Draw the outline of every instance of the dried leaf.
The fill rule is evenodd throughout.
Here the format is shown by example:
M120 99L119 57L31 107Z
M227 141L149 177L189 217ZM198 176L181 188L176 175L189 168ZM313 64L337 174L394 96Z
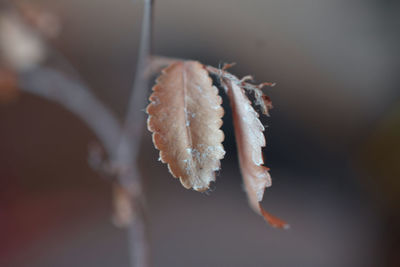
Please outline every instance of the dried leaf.
M219 128L222 123L218 123L223 113L220 105L221 101L217 94L217 90L211 86L211 82L204 69L217 78L216 82L225 89L229 96L233 110L235 133L238 145L240 166L244 181L245 187L251 207L259 214L263 216L272 226L283 228L289 227L285 222L273 216L263 209L260 204L266 187L271 185L271 181L268 168L263 166L262 149L265 145L264 128L243 89L254 92L255 101L261 108L264 114L268 114L268 109L272 108L270 99L262 93L261 88L266 85L270 86L274 84L266 83L257 86L245 81L253 79L249 75L240 80L235 76L225 71L231 64L219 69L209 66L206 67L197 62L188 62L176 61L165 69L157 84L153 89L154 92L150 98L152 102L146 110L149 114L148 127L153 133L153 141L160 150L160 160L169 164L170 171L175 177L179 177L186 188L193 188L199 191L207 190L209 181L214 179L213 170L219 169L219 160L224 154L221 144L223 135ZM213 142L206 143L217 148L217 154L204 153L201 145L205 137ZM206 179L203 179L201 166L209 166L203 162L206 158L214 167L208 168ZM201 101L196 88L202 91ZM201 117L190 115L201 112ZM193 123L191 117L199 119ZM193 133L197 133L196 138L192 138ZM210 107L210 99L214 100ZM208 91L213 93L208 96Z
M212 86L212 82L204 66L197 61L177 61L162 71L162 75L158 78L157 83L153 88L153 93L150 97L151 102L147 108L148 117L148 128L153 134L153 142L160 151L160 160L168 165L169 169L173 176L179 178L184 188L192 188L197 191L204 191L208 189L211 181L215 181L215 173L220 167L220 161L224 156L225 152L222 145L224 135L220 128L222 124L221 118L224 112L221 106L222 101L217 88Z
M282 228L287 228L288 226L285 222L271 215L262 208L260 204L263 198L264 191L266 187L271 186L271 179L267 167L262 166L264 163L262 153L262 148L266 144L265 139L263 134L264 128L258 117L258 113L253 108L250 101L245 94L243 89L239 85L235 79L224 79L228 95L231 102L235 132L239 156L239 162L244 182L246 192L251 206L256 212L264 217L272 226Z

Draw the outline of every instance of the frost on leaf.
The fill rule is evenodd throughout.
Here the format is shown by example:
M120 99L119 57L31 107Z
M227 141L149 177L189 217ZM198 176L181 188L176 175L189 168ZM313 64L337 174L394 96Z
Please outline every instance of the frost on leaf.
M271 185L271 181L267 166L263 166L262 148L266 142L263 134L264 128L244 91L246 90L254 94L256 104L260 106L263 113L268 115L268 109L272 108L271 101L260 91L263 86L270 86L274 84L267 83L256 85L246 82L252 78L248 76L240 80L235 76L225 71L226 68L218 69L192 61L176 61L164 70L153 89L153 93L150 98L151 102L147 108L149 116L148 123L149 130L153 132L153 142L160 151L160 160L168 165L171 172L175 177L179 177L183 185L187 188L192 188L198 191L203 191L208 188L210 182L215 180L214 171L219 169L221 159L225 153L221 144L224 137L223 133L219 129L222 123L221 119L223 112L217 89L212 84L207 72L218 78L217 83L224 88L228 95L232 106L235 131L239 155L239 161L245 187L251 207L259 214L263 216L272 226L283 228L289 227L286 223L270 214L262 208L260 204L266 187Z
M263 133L264 127L260 121L259 116L252 106L250 101L246 95L244 89L254 92L256 102L261 108L264 114L268 114L268 109L272 107L268 98L262 94L261 87L272 84L266 83L257 86L246 82L247 80L252 79L249 75L240 80L235 76L224 70L227 68L217 69L208 66L207 69L213 75L219 77L219 82L228 94L232 108L235 134L238 150L239 162L244 182L245 189L249 200L250 205L256 212L264 217L272 226L282 228L287 228L288 226L285 222L273 216L263 209L260 203L262 201L265 188L271 185L271 179L267 167L263 166L264 162L262 154L262 148L266 143L265 138Z
M169 169L173 176L179 178L184 188L192 188L197 191L204 191L208 189L211 181L215 181L215 173L220 167L220 161L224 156L225 152L222 145L224 134L220 129L224 112L221 106L222 101L217 88L212 86L212 82L204 66L197 61L178 61L164 69L161 76L157 79L157 83L153 88L153 92L150 98L151 102L146 110L149 115L148 122L148 128L153 134L153 142L160 151L160 160L168 165Z
M262 208L260 204L262 200L265 188L271 185L271 179L267 167L263 166L262 148L266 144L263 132L264 128L250 102L240 86L231 80L227 80L228 95L231 102L235 132L239 156L239 162L244 181L245 189L251 206L254 210L265 218L272 226L279 227L287 227L286 223L271 215Z

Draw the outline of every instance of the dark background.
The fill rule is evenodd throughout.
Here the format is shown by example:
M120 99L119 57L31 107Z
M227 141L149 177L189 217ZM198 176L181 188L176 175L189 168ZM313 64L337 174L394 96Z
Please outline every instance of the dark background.
M153 262L155 266L271 266L283 267L312 266L337 267L400 266L399 224L400 184L400 106L399 73L400 7L398 1L383 0L295 0L242 1L236 0L197 1L166 0L156 1L155 12L154 52L160 55L198 60L216 66L222 62L237 62L232 72L240 76L253 74L258 82L268 81L277 82L277 86L266 90L274 105L270 118L265 118L267 143L264 155L273 180L273 186L265 191L263 207L288 221L292 229L284 231L271 228L248 207L239 172L229 107L225 101L227 112L224 121L226 155L213 192L207 195L184 189L168 172L166 166L157 161L158 155L151 143L150 133L146 131L140 158L148 204ZM125 233L111 224L111 184L88 166L88 145L95 140L94 134L76 117L61 106L22 92L16 100L0 107L0 266L127 266L128 256ZM99 98L110 106L122 120L135 70L142 8L142 1L118 0L34 0L59 16L63 30L54 43L55 47L69 59Z

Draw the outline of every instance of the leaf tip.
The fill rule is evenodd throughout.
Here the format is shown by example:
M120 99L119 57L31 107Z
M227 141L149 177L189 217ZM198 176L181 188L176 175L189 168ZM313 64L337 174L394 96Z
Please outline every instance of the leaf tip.
M261 214L264 218L272 227L276 228L285 229L285 230L290 229L290 225L284 221L274 216L262 208L261 204L259 202L259 207Z

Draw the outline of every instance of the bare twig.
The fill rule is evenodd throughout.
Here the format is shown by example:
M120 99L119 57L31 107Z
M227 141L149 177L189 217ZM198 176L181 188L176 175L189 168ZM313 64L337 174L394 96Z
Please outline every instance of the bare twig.
M144 12L143 17L141 39L136 70L126 118L124 122L120 143L117 149L117 157L116 161L122 164L131 165L133 161L136 165L136 161L139 150L141 134L143 129L144 115L143 111L146 105L146 99L148 84L146 73L147 66L150 65L151 37L153 0L145 0ZM122 177L121 183L128 187L132 187L132 182L136 183L139 179L136 177L124 179L124 177ZM136 184L134 186L141 191Z
M128 237L130 245L130 267L149 267L149 258L146 225L144 217L145 203L140 174L138 170L137 161L140 145L140 138L144 123L144 115L142 111L146 103L147 86L146 70L149 66L151 46L153 1L145 0L140 46L136 72L126 118L122 126L107 107L102 104L91 91L80 79L79 75L65 57L50 45L47 48L51 55L74 76L62 74L54 69L38 67L22 74L20 81L20 85L23 91L29 92L60 104L83 120L96 135L103 145L112 161L113 169L118 180L131 204L132 218L128 231ZM33 25L29 25L33 31L43 39L48 39ZM9 2L12 9L14 3ZM24 13L19 15L24 18ZM30 21L25 21L28 25ZM48 40L47 44L52 43Z
M84 121L96 135L108 152L114 151L119 141L120 133L120 123L110 110L99 101L81 81L74 80L53 69L42 67L38 67L20 75L19 81L21 90L31 93L60 104Z
M116 162L127 167L118 177L121 184L131 195L131 201L134 211L134 220L130 223L129 232L131 266L142 267L150 266L150 261L145 216L145 201L140 174L137 161L140 148L141 135L144 124L144 109L146 105L146 97L148 89L148 79L146 74L146 70L150 64L150 58L152 39L152 24L153 0L144 0L144 7L139 51L137 64L132 91L119 145L117 151L117 155Z
M39 67L21 75L19 83L21 90L44 98L58 103L84 121L96 135L105 148L110 157L116 157L116 149L121 140L121 128L119 122L109 109L100 102L96 98L80 81L72 79L53 69ZM128 213L134 212L133 217L129 222L128 237L131 249L129 254L132 267L149 267L146 226L144 216L143 193L136 187L122 187L126 190L126 194L131 204ZM117 173L118 177L122 177L136 182L134 184L140 183L140 177L136 165L125 168L119 167ZM127 158L134 159L128 150ZM131 147L130 140L125 140L126 144ZM113 162L118 166L119 162Z

